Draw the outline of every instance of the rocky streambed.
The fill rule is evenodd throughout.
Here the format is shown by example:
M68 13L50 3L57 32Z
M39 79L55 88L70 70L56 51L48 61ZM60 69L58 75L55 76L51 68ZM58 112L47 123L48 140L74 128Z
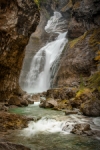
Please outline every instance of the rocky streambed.
M6 130L1 130L0 133L2 135L0 139L0 146L1 150L6 150L8 145L8 147L12 150L14 149L14 146L19 150L23 147L23 149L27 150L26 146L27 147L28 147L32 150L57 150L55 149L62 150L66 150L64 149L73 150L71 149L80 150L80 149L95 150L93 149L99 150L100 148L100 140L99 142L100 136L100 132L99 134L100 128L100 117L87 117L80 114L81 113L74 114L75 110L70 111L70 112L65 115L64 111L51 110L50 108L40 108L39 106L39 102L35 102L34 104L29 104L28 107L24 107L10 108L10 113L5 112L5 113L2 112L0 117L0 121L4 123L3 127L6 127ZM4 119L3 114L5 114L5 121ZM6 145L2 142L7 142ZM16 145L21 143L21 146ZM17 144L12 144L12 143L16 143ZM70 113L73 112L73 114ZM2 145L4 144L5 146Z

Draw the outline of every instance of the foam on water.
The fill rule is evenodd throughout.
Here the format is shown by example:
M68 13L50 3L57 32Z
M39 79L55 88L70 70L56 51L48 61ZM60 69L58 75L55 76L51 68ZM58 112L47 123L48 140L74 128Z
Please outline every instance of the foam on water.
M54 117L48 116L42 117L39 121L35 122L33 121L29 123L28 128L27 128L22 131L22 135L23 134L26 136L31 136L32 134L32 136L41 132L50 133L55 133L59 132L65 134L70 134L70 132L75 124L78 123L86 123L89 121L86 119L80 119L82 118L77 115L70 115L64 118L61 118L61 116L52 116Z
M100 117L97 117L93 119L94 124L98 126L100 126Z

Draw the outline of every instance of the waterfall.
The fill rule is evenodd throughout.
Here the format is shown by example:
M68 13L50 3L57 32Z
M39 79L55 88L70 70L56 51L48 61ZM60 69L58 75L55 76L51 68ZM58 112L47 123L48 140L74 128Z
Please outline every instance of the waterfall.
M26 78L26 86L24 90L28 92L29 93L39 93L45 91L50 88L50 79L52 74L51 69L52 66L60 56L63 50L65 45L67 43L66 34L68 33L64 31L66 31L64 27L65 25L66 27L66 22L63 18L60 12L54 12L54 16L52 16L45 27L45 31L49 33L55 33L59 36L53 41L49 42L37 52L32 61L30 66L30 70L27 75ZM56 68L56 65L55 66Z

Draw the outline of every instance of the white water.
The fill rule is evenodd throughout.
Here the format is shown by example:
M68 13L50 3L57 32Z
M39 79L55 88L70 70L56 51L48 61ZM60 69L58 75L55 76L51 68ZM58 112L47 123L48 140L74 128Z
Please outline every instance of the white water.
M53 41L49 43L48 43L37 52L33 59L31 63L30 70L26 77L27 87L25 87L25 90L29 93L37 93L45 91L50 88L50 74L51 74L50 70L53 64L60 56L63 50L65 45L67 42L66 36L67 32L64 32L63 26L61 25L65 25L65 20L62 19L62 15L58 12L54 12L54 16L50 18L50 19L45 27L46 32L51 33L58 33L58 37Z
M100 126L100 117L97 117L93 119L94 124L98 126Z
M52 112L50 115L48 114L43 117L39 120L35 122L36 121L31 121L28 125L28 127L22 130L21 134L25 136L29 136L27 137L33 136L39 133L57 133L70 134L70 132L74 126L75 124L80 123L80 124L85 123L89 123L93 120L90 121L88 117L83 117L85 116L75 114L66 116L59 114L57 115L56 113L55 116ZM33 110L34 109L33 107L37 107L35 106L39 105L39 102L35 102L34 105L32 105ZM42 112L38 112L36 113L40 113ZM93 123L94 122L90 123L93 124Z

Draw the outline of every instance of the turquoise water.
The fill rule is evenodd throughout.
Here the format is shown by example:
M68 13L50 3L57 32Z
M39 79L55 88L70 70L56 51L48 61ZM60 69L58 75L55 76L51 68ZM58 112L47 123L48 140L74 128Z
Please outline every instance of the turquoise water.
M71 134L66 134L66 130L65 132L61 132L61 130L56 127L58 127L60 122L62 123L67 120L68 120L68 122L72 121L72 118L75 122L75 120L80 121L85 120L85 121L89 120L85 117L84 117L81 119L82 116L76 116L78 115L70 116L66 116L65 117L64 112L47 109L39 108L40 107L36 104L34 105L30 105L27 107L20 108L10 109L10 112L19 114L23 115L27 115L32 117L34 116L38 118L40 117L41 119L35 123L34 122L30 122L29 128L18 131L14 131L12 134L11 132L7 138L8 141L16 143L20 143L25 145L31 148L31 150L100 150L100 141L91 137L82 136ZM42 117L46 117L48 119L44 121L42 118ZM60 124L60 128L61 126L63 124ZM57 129L58 129L56 132L54 131ZM52 129L52 130L50 129L51 127ZM33 132L36 131L35 133ZM57 121L57 125L56 123ZM52 120L53 119L55 120Z

